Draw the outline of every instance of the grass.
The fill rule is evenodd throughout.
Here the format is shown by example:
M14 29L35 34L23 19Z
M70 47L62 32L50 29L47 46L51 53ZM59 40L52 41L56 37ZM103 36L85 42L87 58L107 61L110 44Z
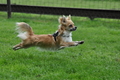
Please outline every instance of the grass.
M58 51L42 51L35 47L32 47L27 49L23 49L16 51L12 51L12 46L20 42L19 38L16 37L17 33L15 33L15 23L23 21L26 22L31 25L33 29L36 34L51 34L55 32L58 27L57 26L59 25L58 20L57 22L59 16L45 15L23 14L22 15L26 17L18 17L22 14L16 14L16 16L14 16L10 19L6 19L5 17L0 17L0 46L1 44L0 51L0 80L119 80L120 78L119 73L120 75L120 41L120 25L118 21L114 20L110 20L96 19L92 21L91 20L87 18L75 17L73 15L72 19L77 27L78 27L77 31L73 32L73 40L75 41L79 40L83 40L86 42L82 45L81 45L74 47L66 48L62 50ZM5 13L1 12L0 15L6 16ZM29 16L33 17L29 19Z
M36 0L32 1L34 0L29 0L29 3L28 0L21 0L15 1L17 0L11 0L11 3L14 4L26 5L45 6L60 7L68 7L81 8L85 8L100 9L112 9L113 10L114 9L119 10L120 8L119 4L120 6L120 1L118 0L101 0L103 1L99 0L68 0L70 1L66 0L44 0L38 1L40 0ZM6 3L6 0L0 0L1 3Z

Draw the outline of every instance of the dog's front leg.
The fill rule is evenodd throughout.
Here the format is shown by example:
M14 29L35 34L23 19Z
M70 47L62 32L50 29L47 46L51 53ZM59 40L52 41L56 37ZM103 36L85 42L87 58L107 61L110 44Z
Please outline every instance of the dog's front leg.
M74 42L65 42L60 45L60 49L62 49L66 47L76 46L80 43L76 42L72 41Z
M69 47L76 46L80 44L83 44L85 42L83 41L75 41L71 42L65 42L61 44L59 49L64 49L65 47Z
M64 46L70 47L71 46L76 46L80 44L83 44L85 42L83 41L74 41L70 42L64 42Z
M79 44L75 42L65 42L61 44L59 50L62 49L64 49L66 47L77 46Z

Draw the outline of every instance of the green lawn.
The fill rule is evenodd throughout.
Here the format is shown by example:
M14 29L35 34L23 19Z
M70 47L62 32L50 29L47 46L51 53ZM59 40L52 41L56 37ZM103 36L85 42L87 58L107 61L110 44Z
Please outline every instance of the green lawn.
M113 9L111 10L115 9L120 10L120 5L119 7L120 3L120 0L101 0L103 1L99 0L68 0L70 1L66 0L29 0L29 3L28 0L11 0L11 3L14 4L26 5L30 5L45 6L60 7L67 7L82 8L86 8L101 9ZM6 3L7 0L0 0L0 3Z
M78 40L83 40L86 42L82 45L81 45L74 47L66 48L62 50L58 51L42 51L35 47L32 47L27 49L23 49L16 51L12 51L12 46L20 42L20 39L16 37L17 33L15 31L15 23L24 21L31 25L31 26L36 34L51 34L55 32L59 25L58 20L59 16L45 15L23 14L22 13L23 17L19 17L21 16L21 14L17 14L10 19L6 19L5 14L6 13L0 13L3 17L0 17L0 80L120 80L120 26L119 21L114 20L110 20L96 19L92 21L91 20L87 18L75 17L73 15L72 19L77 27L78 27L77 31L73 32L73 40L77 41ZM28 17L31 16L32 18Z

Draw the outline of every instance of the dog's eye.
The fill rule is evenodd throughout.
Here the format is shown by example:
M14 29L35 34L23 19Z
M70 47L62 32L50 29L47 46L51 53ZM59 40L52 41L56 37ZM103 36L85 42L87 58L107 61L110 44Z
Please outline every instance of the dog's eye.
M72 27L72 25L69 25L69 27Z

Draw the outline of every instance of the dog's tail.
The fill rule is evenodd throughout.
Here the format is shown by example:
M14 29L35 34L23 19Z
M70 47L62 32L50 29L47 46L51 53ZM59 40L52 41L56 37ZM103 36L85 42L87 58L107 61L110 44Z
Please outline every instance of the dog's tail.
M17 22L16 24L18 33L20 33L16 36L22 39L23 40L27 39L29 36L34 35L32 28L29 26L30 25L24 22Z

